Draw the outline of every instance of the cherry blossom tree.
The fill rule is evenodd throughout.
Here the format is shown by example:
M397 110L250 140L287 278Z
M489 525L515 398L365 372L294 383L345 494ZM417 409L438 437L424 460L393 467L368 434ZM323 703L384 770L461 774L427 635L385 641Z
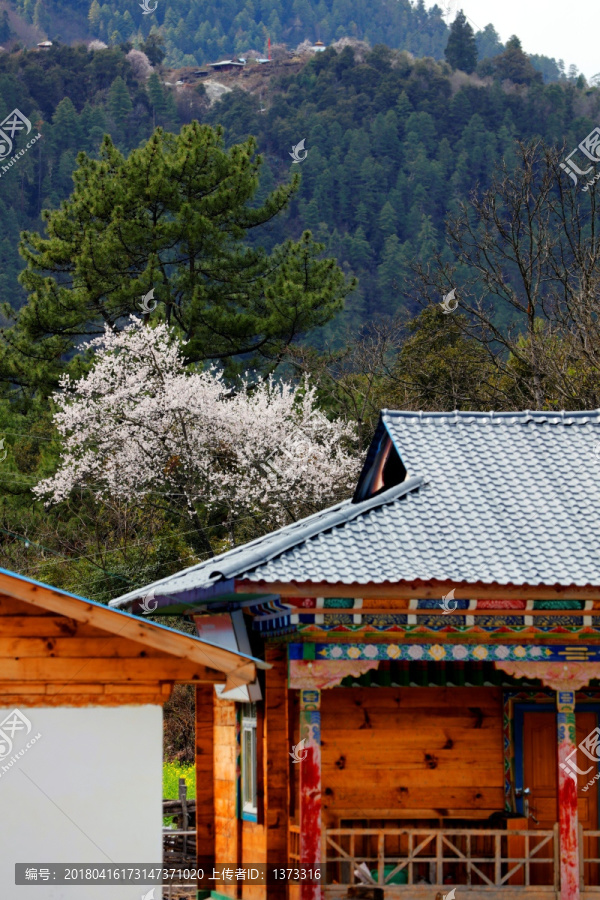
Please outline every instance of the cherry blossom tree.
M356 480L360 462L351 450L355 435L354 424L342 420L330 421L316 406L316 388L307 381L297 386L280 381L243 379L239 387L231 387L218 370L185 365L181 346L164 323L150 329L137 320L117 334L107 327L105 334L85 345L96 353L90 371L76 381L65 375L54 398L58 408L54 420L63 441L62 459L56 474L38 483L33 492L49 504L63 501L77 488L89 489L98 500L118 499L140 503L158 493L168 508L184 508L193 521L205 550L212 553L204 528L202 511L222 510L229 523L244 515L259 515L272 524L282 524L349 494Z

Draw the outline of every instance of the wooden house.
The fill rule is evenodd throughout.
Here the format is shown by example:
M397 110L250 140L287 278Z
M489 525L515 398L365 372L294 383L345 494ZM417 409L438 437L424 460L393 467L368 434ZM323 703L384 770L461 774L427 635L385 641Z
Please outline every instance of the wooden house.
M209 63L206 65L215 72L234 72L243 69L246 64L245 62L237 58L231 58L233 59L223 60L213 63Z
M424 413L383 411L353 498L153 585L160 610L193 616L201 634L213 633L224 646L250 649L272 667L237 695L205 685L198 686L197 741L199 854L228 865L327 866L323 882L291 887L276 880L265 889L242 883L218 883L212 896L318 899L354 896L443 899L454 885L456 898L590 900L600 892L600 810L597 781L600 738L600 428L600 413ZM115 601L135 613L147 588Z
M26 899L75 897L79 900L96 900L101 893L117 900L141 897L143 886L113 884L60 886L51 875L38 874L38 868L54 863L119 865L162 863L162 708L176 682L191 682L203 687L226 681L231 689L255 679L256 668L265 665L244 655L31 580L0 569L0 845L0 897ZM15 863L33 863L37 876L27 883L15 885Z

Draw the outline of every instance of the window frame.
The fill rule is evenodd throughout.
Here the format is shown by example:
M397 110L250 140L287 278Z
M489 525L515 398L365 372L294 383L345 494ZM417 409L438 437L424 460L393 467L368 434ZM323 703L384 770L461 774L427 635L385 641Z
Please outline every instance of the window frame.
M242 703L240 707L240 785L239 793L240 801L240 815L243 820L254 822L258 822L258 748L257 744L258 720L256 703ZM249 735L249 750L250 760L248 757L247 735Z

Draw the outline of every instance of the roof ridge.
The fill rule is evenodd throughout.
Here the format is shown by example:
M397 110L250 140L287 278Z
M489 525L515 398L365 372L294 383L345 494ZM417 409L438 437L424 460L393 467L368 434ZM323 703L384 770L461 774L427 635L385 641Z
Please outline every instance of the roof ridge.
M569 425L574 424L600 424L600 409L592 410L578 410L570 411L566 410L546 411L539 410L507 411L455 410L449 411L399 410L386 408L381 411L381 419L414 419L421 423L429 423L456 424L465 420L471 420L468 424L476 424L487 420L486 424L498 424L503 421L512 420L514 424L526 424L531 421L536 421L540 423Z

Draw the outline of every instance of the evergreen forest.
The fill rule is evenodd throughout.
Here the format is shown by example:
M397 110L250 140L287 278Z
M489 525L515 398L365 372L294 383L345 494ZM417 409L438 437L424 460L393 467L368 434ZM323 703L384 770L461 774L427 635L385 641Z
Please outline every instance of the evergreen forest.
M117 340L140 310L140 296L154 301L142 309L143 327L167 327L183 348L169 377L184 363L198 379L217 366L233 400L246 392L249 404L263 397L256 383L290 384L339 426L345 459L359 466L381 408L447 409L598 408L598 359L580 329L596 330L596 194L575 190L560 161L594 131L600 119L600 88L560 61L526 54L517 35L502 44L492 24L475 29L462 13L398 0L393 7L347 0L248 0L243 4L160 1L154 16L89 0L20 0L1 21L6 48L0 55L0 123L18 109L42 137L9 165L0 160L0 458L0 558L3 566L103 602L275 527L258 494L237 513L223 499L183 503L190 476L178 452L163 460L157 477L172 487L124 497L94 491L107 472L100 466L93 479L49 500L31 489L56 475L67 451L57 412L74 381L90 375L105 328ZM265 53L269 37L273 46L273 70L248 62L247 72L217 78L190 80L188 70L223 55ZM17 33L23 23L53 46L37 50ZM223 438L215 457L231 477L232 449ZM296 48L308 40L330 44L322 53ZM102 444L97 432L80 446L84 455ZM297 497L286 507L291 519L315 510L297 507ZM440 300L456 296L459 309L440 309ZM16 135L19 153L27 138Z

